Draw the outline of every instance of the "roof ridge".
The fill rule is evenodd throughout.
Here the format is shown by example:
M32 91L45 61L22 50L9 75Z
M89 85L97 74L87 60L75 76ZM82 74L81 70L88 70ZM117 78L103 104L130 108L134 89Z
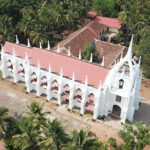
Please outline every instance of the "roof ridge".
M104 66L100 66L99 64L95 63L90 63L89 61L82 59L81 60L76 57L72 57L71 55L71 57L63 54L62 53L58 53L54 51L49 51L45 49L41 48L43 49L41 49L37 47L32 47L33 51L34 49L38 49L40 51L44 51L46 53L51 53L62 56L62 57L66 57L70 59L74 59L74 60L89 64L95 66L99 66L101 68L108 69L109 70L111 68ZM13 44L19 46L23 46L20 44L13 43L6 41L6 43L8 43ZM27 47L26 47L28 49L32 49Z

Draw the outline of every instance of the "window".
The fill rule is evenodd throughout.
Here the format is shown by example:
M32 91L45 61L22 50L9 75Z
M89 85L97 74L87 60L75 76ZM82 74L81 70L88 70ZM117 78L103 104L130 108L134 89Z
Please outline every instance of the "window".
M118 96L116 96L116 101L119 102L121 102L121 96L116 95Z
M124 84L124 80L122 79L120 80L119 81L119 88L122 89Z

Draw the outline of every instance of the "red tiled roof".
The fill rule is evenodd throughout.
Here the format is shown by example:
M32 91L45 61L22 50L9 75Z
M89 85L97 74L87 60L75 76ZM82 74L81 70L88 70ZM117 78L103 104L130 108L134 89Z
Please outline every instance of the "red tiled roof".
M89 12L88 13L88 17L93 18L97 16L97 12L91 11Z
M71 53L74 56L78 56L79 54L79 50L83 50L86 45L89 44L93 43L95 38L98 38L98 34L101 30L105 28L107 26L98 23L98 22L91 21L91 22L86 25L82 28L72 33L68 36L64 40L59 43L59 44L62 48L64 46L66 48L70 47ZM67 54L64 49L61 53L66 54ZM54 48L53 49L53 50L57 51L57 47L56 47Z
M92 20L95 21L96 21L107 26L111 28L120 29L121 27L120 21L118 19L114 18L110 18L106 17L97 16Z
M105 58L104 60L105 66L109 66L112 65L113 61L115 61L121 53L124 48L123 46L119 45L106 42L102 41L100 41L100 40L96 42L96 48L99 52L99 59L102 59L103 55Z
M16 56L23 58L25 58L25 53L27 53L29 57L30 62L33 66L37 66L39 59L41 68L48 70L49 66L49 64L51 64L52 72L57 73L55 74L60 74L60 70L62 66L64 76L71 79L72 77L73 72L75 72L75 77L76 81L83 83L85 82L86 74L88 77L88 84L91 86L98 88L100 80L102 80L102 84L105 81L106 77L109 72L109 69L84 61L72 58L72 57L65 56L54 52L41 49L33 47L34 48L29 48L25 46L21 45L14 44L9 42L6 42L4 46L5 53L6 52L10 54L14 54L13 53L12 49L14 48L16 53Z

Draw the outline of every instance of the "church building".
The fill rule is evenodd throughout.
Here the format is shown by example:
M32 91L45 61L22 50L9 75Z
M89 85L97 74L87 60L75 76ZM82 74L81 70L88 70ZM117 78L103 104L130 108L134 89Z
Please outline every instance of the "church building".
M66 56L61 53L61 48L58 44L57 51L52 51L48 43L48 49L42 49L42 46L39 47L41 48L31 47L29 40L27 46L20 44L18 38L16 38L16 43L6 42L4 46L2 46L1 53L1 60L0 69L2 73L2 77L5 78L12 77L14 83L20 82L20 81L25 83L27 93L31 93L32 91L36 91L37 98L43 94L46 95L46 100L51 102L51 99L55 99L60 106L64 101L66 101L70 110L74 109L75 106L80 108L80 114L83 115L86 111L90 111L93 115L93 119L97 119L99 116L104 118L108 116L114 117L118 119L123 123L127 120L132 121L134 114L135 110L138 110L139 106L140 98L140 90L142 74L140 70L140 59L138 62L134 59L132 50L133 40L133 36L132 38L129 47L125 55L121 55L119 60L115 60L110 67L105 66L105 61L104 57L101 64L97 64L92 62L93 58L92 53L89 61L82 60L80 52L78 57L72 57L69 49Z

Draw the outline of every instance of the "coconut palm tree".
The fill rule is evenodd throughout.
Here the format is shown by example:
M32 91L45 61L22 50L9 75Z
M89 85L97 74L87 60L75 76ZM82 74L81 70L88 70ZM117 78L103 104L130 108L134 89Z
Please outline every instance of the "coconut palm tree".
M84 131L83 129L79 131L78 132L75 128L75 130L73 130L70 141L65 145L62 145L62 150L96 150L100 149L100 147L102 146L102 142L101 144L97 139L94 134L89 131Z
M5 133L6 129L6 124L7 126L8 121L10 121L10 117L8 115L8 109L3 107L0 107L0 132Z

